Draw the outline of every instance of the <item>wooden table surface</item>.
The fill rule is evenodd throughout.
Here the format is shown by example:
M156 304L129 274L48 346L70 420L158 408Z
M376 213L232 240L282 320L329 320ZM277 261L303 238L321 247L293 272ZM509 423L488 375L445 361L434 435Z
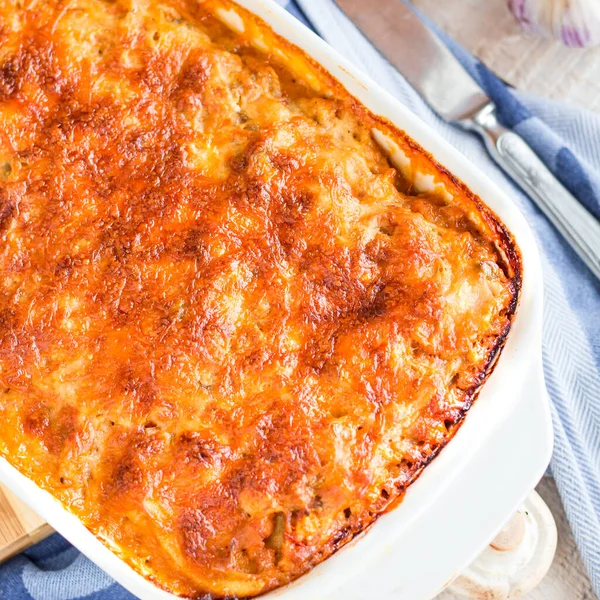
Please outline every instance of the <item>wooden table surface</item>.
M547 40L531 34L524 34L508 9L506 0L412 0L413 4L434 21L506 81L517 88L547 97L564 100L600 113L600 47L585 49L571 49L554 40Z

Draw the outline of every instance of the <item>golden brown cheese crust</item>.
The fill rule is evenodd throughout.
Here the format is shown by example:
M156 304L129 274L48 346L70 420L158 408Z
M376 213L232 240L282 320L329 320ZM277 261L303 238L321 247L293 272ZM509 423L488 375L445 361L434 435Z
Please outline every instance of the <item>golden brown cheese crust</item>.
M494 215L411 140L371 114L308 58L240 9L244 33L234 33L213 16L231 19L229 0L47 0L43 2L8 0L0 4L0 454L59 500L134 568L175 593L191 597L252 596L291 581L334 552L391 505L453 434L485 379L509 329L520 286L518 250ZM407 163L400 174L372 138L373 128L392 138Z

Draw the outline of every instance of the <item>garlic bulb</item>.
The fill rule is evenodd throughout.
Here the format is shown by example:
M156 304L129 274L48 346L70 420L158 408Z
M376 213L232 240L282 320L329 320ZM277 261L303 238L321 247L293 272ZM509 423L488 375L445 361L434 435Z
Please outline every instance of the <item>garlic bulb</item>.
M510 9L522 26L524 30L560 40L564 44L571 47L582 47L600 44L600 0L508 0Z

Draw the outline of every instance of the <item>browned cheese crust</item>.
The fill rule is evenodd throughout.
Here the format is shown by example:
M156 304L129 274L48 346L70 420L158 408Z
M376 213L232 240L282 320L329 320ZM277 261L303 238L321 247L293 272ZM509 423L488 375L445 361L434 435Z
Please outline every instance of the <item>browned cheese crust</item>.
M520 256L509 234L487 207L405 135L371 114L316 64L253 17L226 0L5 0L0 3L0 456L55 496L97 536L139 572L175 594L192 597L254 596L289 582L332 554L392 505L454 433L484 381L511 325L520 286ZM395 169L372 136L374 128L388 136L403 165Z

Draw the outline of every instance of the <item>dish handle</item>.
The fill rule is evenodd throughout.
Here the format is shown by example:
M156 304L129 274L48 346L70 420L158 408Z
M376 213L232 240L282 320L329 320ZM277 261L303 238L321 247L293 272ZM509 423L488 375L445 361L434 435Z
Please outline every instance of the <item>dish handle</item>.
M445 590L457 599L474 600L505 600L523 597L536 587L543 580L551 565L557 548L557 529L551 511L539 495L534 490L493 540L468 568L463 571Z

